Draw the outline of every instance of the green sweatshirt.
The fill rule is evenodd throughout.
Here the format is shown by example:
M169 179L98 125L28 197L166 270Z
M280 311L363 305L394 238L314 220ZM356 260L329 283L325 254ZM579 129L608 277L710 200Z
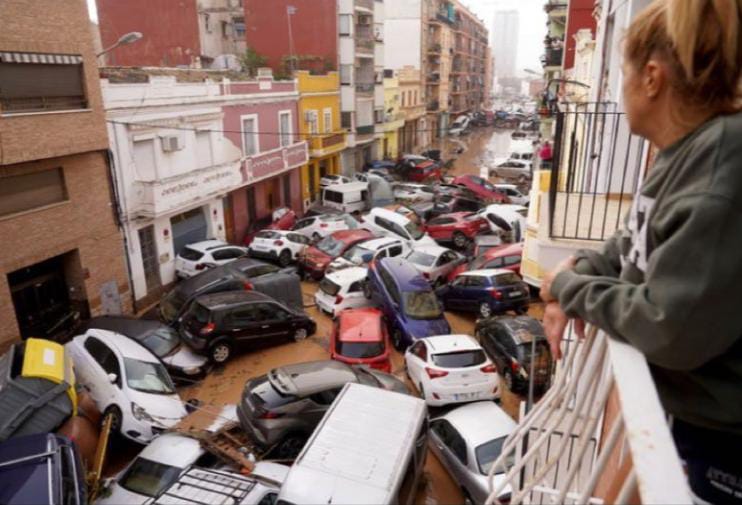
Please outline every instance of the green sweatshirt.
M628 342L644 354L649 363L661 399L667 411L678 418L695 425L742 434L742 252L742 112L713 119L660 153L635 199L626 220L626 226L605 243L601 252L580 250L574 270L559 273L553 283L552 292L568 315L581 318L600 327L613 337Z

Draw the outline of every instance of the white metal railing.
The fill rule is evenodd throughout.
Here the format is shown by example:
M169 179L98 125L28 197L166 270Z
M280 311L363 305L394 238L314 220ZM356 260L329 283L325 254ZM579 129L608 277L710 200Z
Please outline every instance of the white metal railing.
M519 425L506 441L501 455L492 467L489 477L490 495L485 505L492 505L511 488L510 503L577 504L629 503L638 500L643 504L658 503L692 504L690 491L675 447L645 358L631 346L607 337L604 332L591 328L584 340L575 339L571 330L563 343L564 357L558 365L552 387L527 414L522 413ZM494 473L509 459L516 461L495 484Z

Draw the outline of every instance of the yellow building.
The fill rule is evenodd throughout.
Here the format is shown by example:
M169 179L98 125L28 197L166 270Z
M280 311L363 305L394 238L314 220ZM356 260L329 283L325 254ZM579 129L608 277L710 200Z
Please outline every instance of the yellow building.
M297 71L296 76L300 95L299 104L299 126L301 135L305 137L309 145L309 163L302 168L301 176L302 184L302 196L305 211L319 196L319 180L326 175L340 173L340 152L346 148L345 134L341 130L340 87L338 72L330 72L324 75L312 75L307 71Z
M411 66L405 66L397 72L399 81L401 100L401 110L405 121L400 140L400 147L404 154L415 154L430 144L429 132L426 127L426 107L423 96L423 85L420 71Z
M401 128L404 126L404 117L401 112L400 88L398 79L395 75L391 77L385 77L384 82L385 107L384 114L384 120L383 157L391 159L396 159L399 155L399 137Z

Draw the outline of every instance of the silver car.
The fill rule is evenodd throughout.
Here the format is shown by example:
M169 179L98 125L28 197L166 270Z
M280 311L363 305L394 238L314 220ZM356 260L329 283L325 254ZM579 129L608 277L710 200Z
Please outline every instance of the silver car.
M508 435L516 428L517 424L499 407L492 401L482 401L459 407L431 421L429 441L434 453L450 474L453 480L460 484L468 503L483 504L486 500L489 493L487 481L487 475L492 465L499 456ZM495 476L495 488L504 476L505 469L501 469ZM510 494L510 489L506 488L499 498L504 499ZM512 463L506 463L507 468Z

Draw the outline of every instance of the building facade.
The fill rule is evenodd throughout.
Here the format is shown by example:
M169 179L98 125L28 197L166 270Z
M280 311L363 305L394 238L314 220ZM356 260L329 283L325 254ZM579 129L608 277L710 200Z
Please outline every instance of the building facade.
M390 70L385 70L384 86L385 100L385 104L384 108L385 112L383 147L383 157L387 159L396 159L400 154L400 140L403 128L405 123L404 116L401 111L401 91L398 77Z
M451 121L450 114L450 106L452 102L451 92L452 66L454 56L456 13L454 2L446 0L426 0L424 20L426 30L424 75L425 81L427 121L434 140L446 135Z
M489 36L483 22L478 18L465 6L457 0L455 2L456 22L454 26L454 38L452 70L450 78L450 92L451 96L450 111L452 115L457 115L481 110L484 100L486 69L486 51Z
M424 87L420 70L409 66L405 66L397 72L401 99L400 103L404 124L400 140L400 152L407 154L418 153L428 146L430 141L426 118L426 108L424 100Z
M109 182L108 142L88 15L84 2L47 0L31 1L10 0L0 3L0 18L4 27L0 32L0 237L6 245L0 255L0 350L22 337L52 337L71 320L70 314L79 313L83 316L131 312L131 297L123 253L123 244Z

